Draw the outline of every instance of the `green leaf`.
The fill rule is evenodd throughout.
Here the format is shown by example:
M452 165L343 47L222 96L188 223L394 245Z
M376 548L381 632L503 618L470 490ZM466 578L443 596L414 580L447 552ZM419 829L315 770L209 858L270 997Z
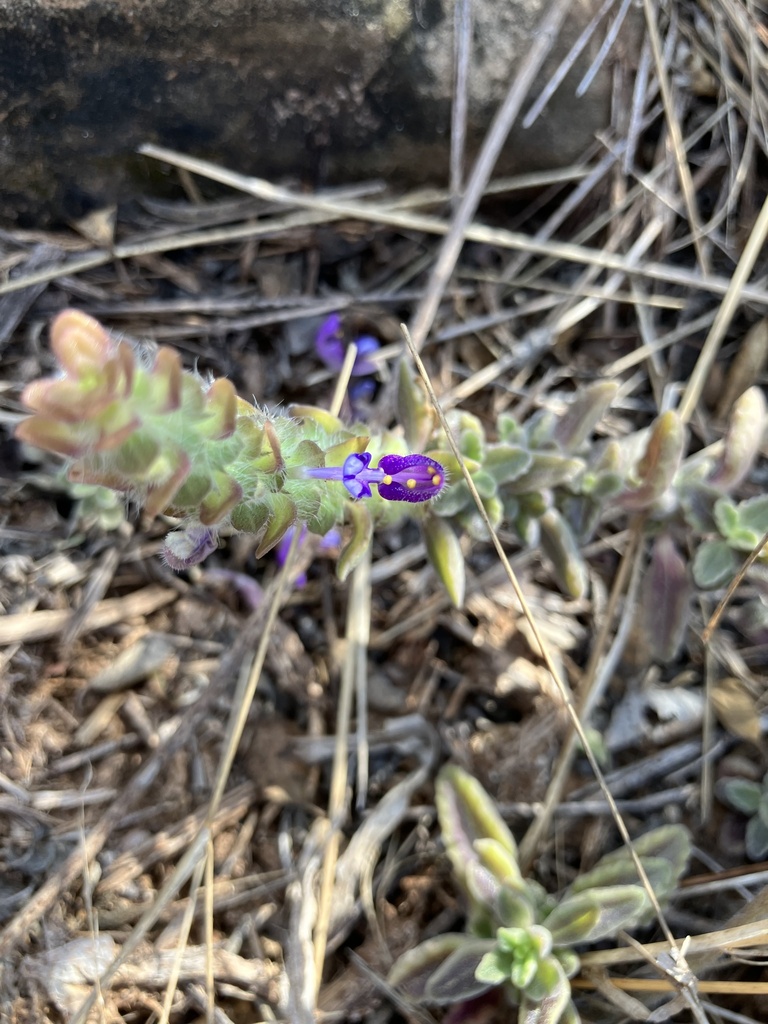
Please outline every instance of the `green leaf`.
M545 488L550 488L567 483L572 483L578 478L585 468L585 463L580 459L547 452L534 452L532 460L531 468L515 480L505 484L505 491L512 494L523 494L540 491Z
M756 782L739 778L729 778L721 781L718 785L718 795L735 809L740 811L744 814L751 816L757 813L763 793L762 787Z
M487 449L483 462L483 469L492 476L497 483L502 484L515 480L530 468L533 458L529 450L518 445L502 444L494 444Z
M588 941L592 942L615 935L621 929L629 928L636 924L650 905L649 897L641 885L620 885L590 889L588 894L597 902L599 910L598 921L587 936Z
M472 998L488 990L492 985L476 976L479 965L492 947L492 941L466 938L464 943L437 968L430 978L425 989L425 1000L440 1005L451 1004Z
M559 946L569 946L587 939L593 929L598 925L600 918L600 907L590 891L573 895L562 901L543 922L551 933L554 945Z
M708 483L722 490L731 490L738 486L748 475L759 453L765 429L766 419L766 401L760 386L753 386L743 393L734 404L729 420L727 431L723 441L722 455L713 473L709 478Z
M268 502L271 514L256 551L256 558L260 557L278 544L289 528L296 522L297 512L295 504L287 495L277 493L269 496Z
M697 585L703 589L710 589L722 586L729 582L739 569L740 560L736 552L732 550L726 541L717 540L704 542L698 549L694 557L692 569L693 577Z
M645 869L654 890L662 897L670 893L685 870L691 849L691 839L688 830L680 825L672 824L653 829L633 840L633 846ZM637 872L628 848L622 847L605 855L590 871L579 876L571 886L571 892L579 892L598 887L639 884Z
M498 881L502 886L513 889L519 892L525 890L525 884L519 869L516 851L512 852L503 844L493 838L478 838L474 843L474 848L483 865Z
M557 993L566 992L570 997L570 986L559 962L555 956L548 956L539 963L535 976L529 985L526 993L527 997L538 1002L543 1001Z
M462 608L465 591L465 565L459 540L451 526L444 520L432 514L427 514L421 524L429 560L436 572L455 607Z
M370 512L364 502L347 502L347 508L352 521L353 531L350 540L340 555L336 570L338 579L344 581L363 557L371 542L373 531L373 524Z
M750 859L754 861L759 861L763 859L768 852L768 828L763 822L760 817L756 815L755 817L751 818L747 825L745 844L747 854Z
M738 517L740 525L743 529L751 532L755 539L753 547L768 530L768 493L741 502L738 506Z
M541 546L553 564L558 584L566 595L578 600L585 595L588 583L587 567L575 538L569 526L556 508L549 508L539 520L541 531Z
M517 846L513 836L498 812L494 803L479 782L465 771L456 765L448 765L441 770L437 778L435 800L443 839L457 879L466 889L466 870L469 863L480 865L480 859L474 845L476 840L487 838L495 839L512 857L517 858Z
M619 389L616 383L608 381L595 383L580 391L564 415L559 419L554 432L554 440L565 451L576 451L588 438L614 399Z
M512 964L510 954L497 948L486 953L475 971L475 977L479 982L483 982L490 986L497 986L509 980Z
M503 443L513 445L519 445L525 437L525 431L520 425L514 417L507 413L503 413L498 417L497 424L498 435Z
M430 402L420 382L414 379L411 369L405 359L401 359L399 368L397 404L399 421L403 426L406 441L410 451L419 452L423 450L429 439L433 423L433 415Z
M427 984L435 970L453 953L467 942L467 936L462 933L449 933L429 939L403 954L392 967L388 976L388 981L392 986L400 988L415 1000L424 998ZM494 944L489 942L489 949Z
M669 534L661 533L654 543L649 566L643 581L640 600L643 641L647 644L650 657L664 665L675 659L681 647L690 616L692 594L686 564L678 552Z
M638 485L621 496L620 503L627 509L637 511L649 508L661 498L671 485L680 465L685 445L686 433L684 425L677 412L669 411L660 415L653 425L645 452L636 469Z

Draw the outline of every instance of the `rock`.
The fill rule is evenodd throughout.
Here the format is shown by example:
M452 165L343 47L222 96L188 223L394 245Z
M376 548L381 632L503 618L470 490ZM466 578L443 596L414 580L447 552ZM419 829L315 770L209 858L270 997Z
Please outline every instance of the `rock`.
M50 218L74 218L126 196L158 190L169 173L134 152L146 140L215 160L235 170L275 179L287 175L313 186L378 177L404 185L447 181L452 80L454 0L189 0L5 0L0 7L0 112L4 116L0 166L3 194L0 215L27 224ZM573 161L609 119L609 65L604 67L584 98L574 98L575 87L605 36L604 22L544 113L531 129L515 129L498 166L500 173L549 168ZM468 134L469 153L475 152L550 0L473 0L474 29ZM598 6L596 0L574 0L542 80L547 79Z

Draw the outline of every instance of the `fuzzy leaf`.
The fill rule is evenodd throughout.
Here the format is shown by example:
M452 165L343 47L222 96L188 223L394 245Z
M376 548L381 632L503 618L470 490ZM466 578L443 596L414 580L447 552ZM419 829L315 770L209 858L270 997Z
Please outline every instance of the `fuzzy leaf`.
M566 1014L570 1007L576 1012L570 999L570 985L557 990L546 997L539 1003L535 1003L525 997L521 1003L518 1012L517 1024L566 1024ZM569 1019L578 1023L580 1019L577 1014Z
M427 983L425 991L425 1000L440 1005L445 1005L472 998L487 990L492 985L476 977L477 968L492 946L492 942L488 940L465 938L464 943L437 968Z
M559 587L564 593L574 599L580 599L585 595L588 583L587 568L572 531L557 509L551 508L540 517L539 523L541 530L541 544L545 552L552 562Z
M369 508L362 502L348 502L347 507L352 523L352 535L349 541L340 554L336 571L338 579L343 582L363 557L371 542L373 533L373 524Z
M761 388L753 385L737 399L732 410L726 434L723 440L723 450L722 455L707 483L722 490L734 489L746 478L752 468L759 452L766 426L766 401Z
M510 979L511 961L510 954L495 947L485 955L476 969L475 976L479 982L483 982L490 986L497 986Z
M424 998L427 984L435 970L453 953L467 943L467 936L462 933L449 933L429 939L404 953L395 963L389 972L388 981L392 986L400 988L411 998L417 1000Z
M232 477L221 471L214 471L211 475L211 487L200 504L199 519L203 525L208 526L218 523L238 504L242 497L242 488Z
M650 507L662 497L671 485L680 465L685 445L686 435L685 428L678 414L672 410L660 415L653 425L645 452L636 469L638 486L624 493L620 500L623 507L635 511L643 510Z
M665 664L675 659L681 647L690 616L691 590L686 565L668 534L661 534L654 543L649 566L643 582L640 602L644 641L648 644L651 658Z
M762 733L759 704L742 682L734 677L725 677L714 684L711 696L715 712L721 723L730 734L759 745Z
M554 440L564 450L570 452L578 450L591 434L593 430L613 401L619 389L615 382L605 381L596 383L582 390L571 404L568 410L558 421L554 434Z
M756 814L760 805L763 791L761 786L755 782L739 778L730 778L721 781L718 785L718 795L727 803L744 814L751 816Z
M697 585L703 589L710 589L722 586L729 582L739 569L740 560L736 552L732 550L726 541L718 540L704 542L698 549L694 557L692 569L693 578Z
M437 778L435 800L443 839L457 879L466 889L466 870L469 863L481 864L474 844L477 839L494 838L511 857L517 858L517 846L513 836L498 812L494 803L478 781L458 766L448 765L442 769Z
M554 946L569 946L585 940L600 921L600 907L590 891L571 896L562 901L545 920L545 925L551 932Z
M761 861L768 853L768 826L766 826L759 816L755 816L748 821L745 839L745 846L748 857L754 861Z
M452 527L445 520L429 513L422 522L422 529L429 559L455 607L459 608L463 605L465 589L465 565L459 541Z
M530 999L538 1002L553 994L563 990L570 992L570 986L565 978L563 970L555 955L544 958L540 963L534 977L529 985L526 994Z
M295 503L286 495L278 493L269 496L268 503L271 514L256 551L256 557L259 558L276 546L291 526L295 524L297 517L297 511Z
M498 484L503 484L517 479L530 468L533 460L531 453L525 448L519 445L501 444L494 444L487 449L482 465L485 472L491 475Z
M631 885L639 884L638 873L627 851L618 851L627 855L612 861L603 859L590 871L575 880L569 892L587 892L596 887ZM674 875L671 864L662 857L643 857L642 862L654 890L658 892L670 892L674 885L680 872Z
M406 361L402 358L399 369L397 406L399 422L403 425L405 438L410 451L419 452L425 448L429 439L433 423L433 414L430 403L422 386L414 378L410 367Z
M474 843L474 848L482 864L498 881L502 886L521 892L525 891L525 885L520 871L516 852L512 852L503 844L496 839L490 838L477 838Z
M512 494L525 494L539 491L566 483L572 483L583 471L585 467L583 460L558 454L545 452L534 452L530 469L514 480L504 485L505 492Z
M672 824L653 829L633 840L633 846L645 869L655 890L663 897L668 894L684 872L691 850L690 834L683 826ZM571 887L571 892L580 892L597 887L614 886L622 884L635 885L639 883L636 868L629 852L624 846L607 854L589 871L578 876Z

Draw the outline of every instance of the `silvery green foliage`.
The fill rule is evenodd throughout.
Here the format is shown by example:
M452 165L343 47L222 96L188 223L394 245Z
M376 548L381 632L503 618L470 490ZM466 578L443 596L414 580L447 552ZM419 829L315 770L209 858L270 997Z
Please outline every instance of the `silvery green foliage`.
M747 854L752 861L762 861L768 853L768 773L760 783L738 778L721 779L718 785L718 794L725 803L749 817L745 839L745 846Z
M622 849L609 854L557 896L550 895L536 881L521 877L516 842L492 801L478 781L457 766L447 766L437 778L436 802L442 837L457 881L468 902L467 932L447 934L430 939L404 954L393 966L388 979L414 1000L441 1005L456 1004L500 987L510 1005L517 1008L518 1024L572 1024L580 1019L571 997L570 979L579 971L579 957L573 946L612 937L620 930L630 928L650 915L650 902L639 880L629 853ZM683 826L671 825L652 830L634 843L657 897L663 901L674 891L690 853L690 838Z
M345 423L320 408L292 407L287 414L271 413L238 397L228 380L207 381L182 369L179 354L164 346L147 359L81 311L64 310L51 325L51 340L60 375L28 385L22 399L33 414L16 428L18 438L68 458L69 480L125 492L150 515L164 513L177 517L180 526L167 537L164 556L178 570L202 561L228 532L247 532L257 536L257 558L276 546L294 526L321 536L346 523L348 536L337 567L343 579L362 556L376 524L388 524L407 514L421 523L430 560L456 606L464 602L464 561L458 535L487 539L486 530L456 458L420 386L403 362L399 377L399 428L378 432L361 423ZM748 390L737 402L717 455L698 454L683 462L687 432L674 411L664 412L646 431L625 438L596 440L592 435L618 391L614 383L603 381L584 387L561 415L541 410L522 423L506 413L499 416L489 438L479 417L458 409L449 413L450 427L493 529L504 523L515 529L524 545L544 548L563 592L577 600L586 593L589 572L582 552L607 510L643 512L668 535L654 550L653 577L658 586L674 585L665 602L676 616L662 647L673 652L684 629L690 604L673 538L676 532L700 540L692 570L699 587L721 586L768 527L768 497L735 503L728 493L748 476L761 445L766 419L765 401L758 387ZM645 598L650 609L658 607L659 594L652 587Z

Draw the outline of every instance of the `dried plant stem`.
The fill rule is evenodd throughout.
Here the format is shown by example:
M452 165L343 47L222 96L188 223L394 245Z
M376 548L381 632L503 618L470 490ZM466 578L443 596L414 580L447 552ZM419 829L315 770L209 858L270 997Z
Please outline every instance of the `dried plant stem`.
M490 178L502 147L537 75L551 49L567 12L571 5L570 0L555 0L549 7L542 21L532 35L532 45L489 129L471 174L464 194L457 208L432 270L425 293L413 316L412 337L416 350L421 348L432 326L440 302L455 268L470 223Z
M681 957L679 947L667 923L661 907L641 861L634 849L626 825L606 782L602 771L592 751L583 726L579 718L570 689L561 677L516 576L487 513L434 389L425 366L418 353L405 325L400 325L409 350L442 426L451 449L461 468L463 476L494 547L542 654L544 661L570 717L595 777L605 798L622 839L629 851L636 869L667 941L665 947L677 958Z
M753 549L731 582L708 622L702 634L702 643L706 647L710 641L728 604L750 568L768 542L768 532L766 532Z
M704 247L702 230L690 168L686 159L682 133L667 75L656 19L659 5L654 6L652 0L644 0L644 6L647 28L665 113L668 130L692 235L693 243L702 271L708 273L709 263Z
M314 930L315 968L318 991L321 983L330 922L341 829L346 812L348 779L349 733L357 675L365 666L365 657L370 627L370 545L363 558L352 574L347 612L347 648L342 673L337 712L334 754L329 799L325 851L322 865L316 925Z
M737 994L764 995L768 994L768 982L750 981L709 981L703 980L697 982L697 988L701 993L722 994ZM609 984L624 991L653 992L670 992L679 990L672 981L663 979L609 977ZM572 979L570 983L572 989L581 990L595 990L595 985L588 976Z
M642 522L636 522L630 533L630 539L616 575L600 629L596 638L584 676L582 697L578 711L579 719L586 722L609 680L625 642L632 620L631 610L635 604L634 596L639 586L642 549ZM541 810L533 819L520 845L520 862L524 871L530 870L541 839L547 830L559 803L578 747L578 732L572 728L563 743ZM626 605L629 611L616 635L610 652L598 674L598 668L608 640L608 635L631 570L633 569Z
M702 348L682 400L679 412L684 422L689 420L698 402L705 383L731 321L740 302L744 300L746 283L768 235L768 197L764 202L735 270L726 293Z

